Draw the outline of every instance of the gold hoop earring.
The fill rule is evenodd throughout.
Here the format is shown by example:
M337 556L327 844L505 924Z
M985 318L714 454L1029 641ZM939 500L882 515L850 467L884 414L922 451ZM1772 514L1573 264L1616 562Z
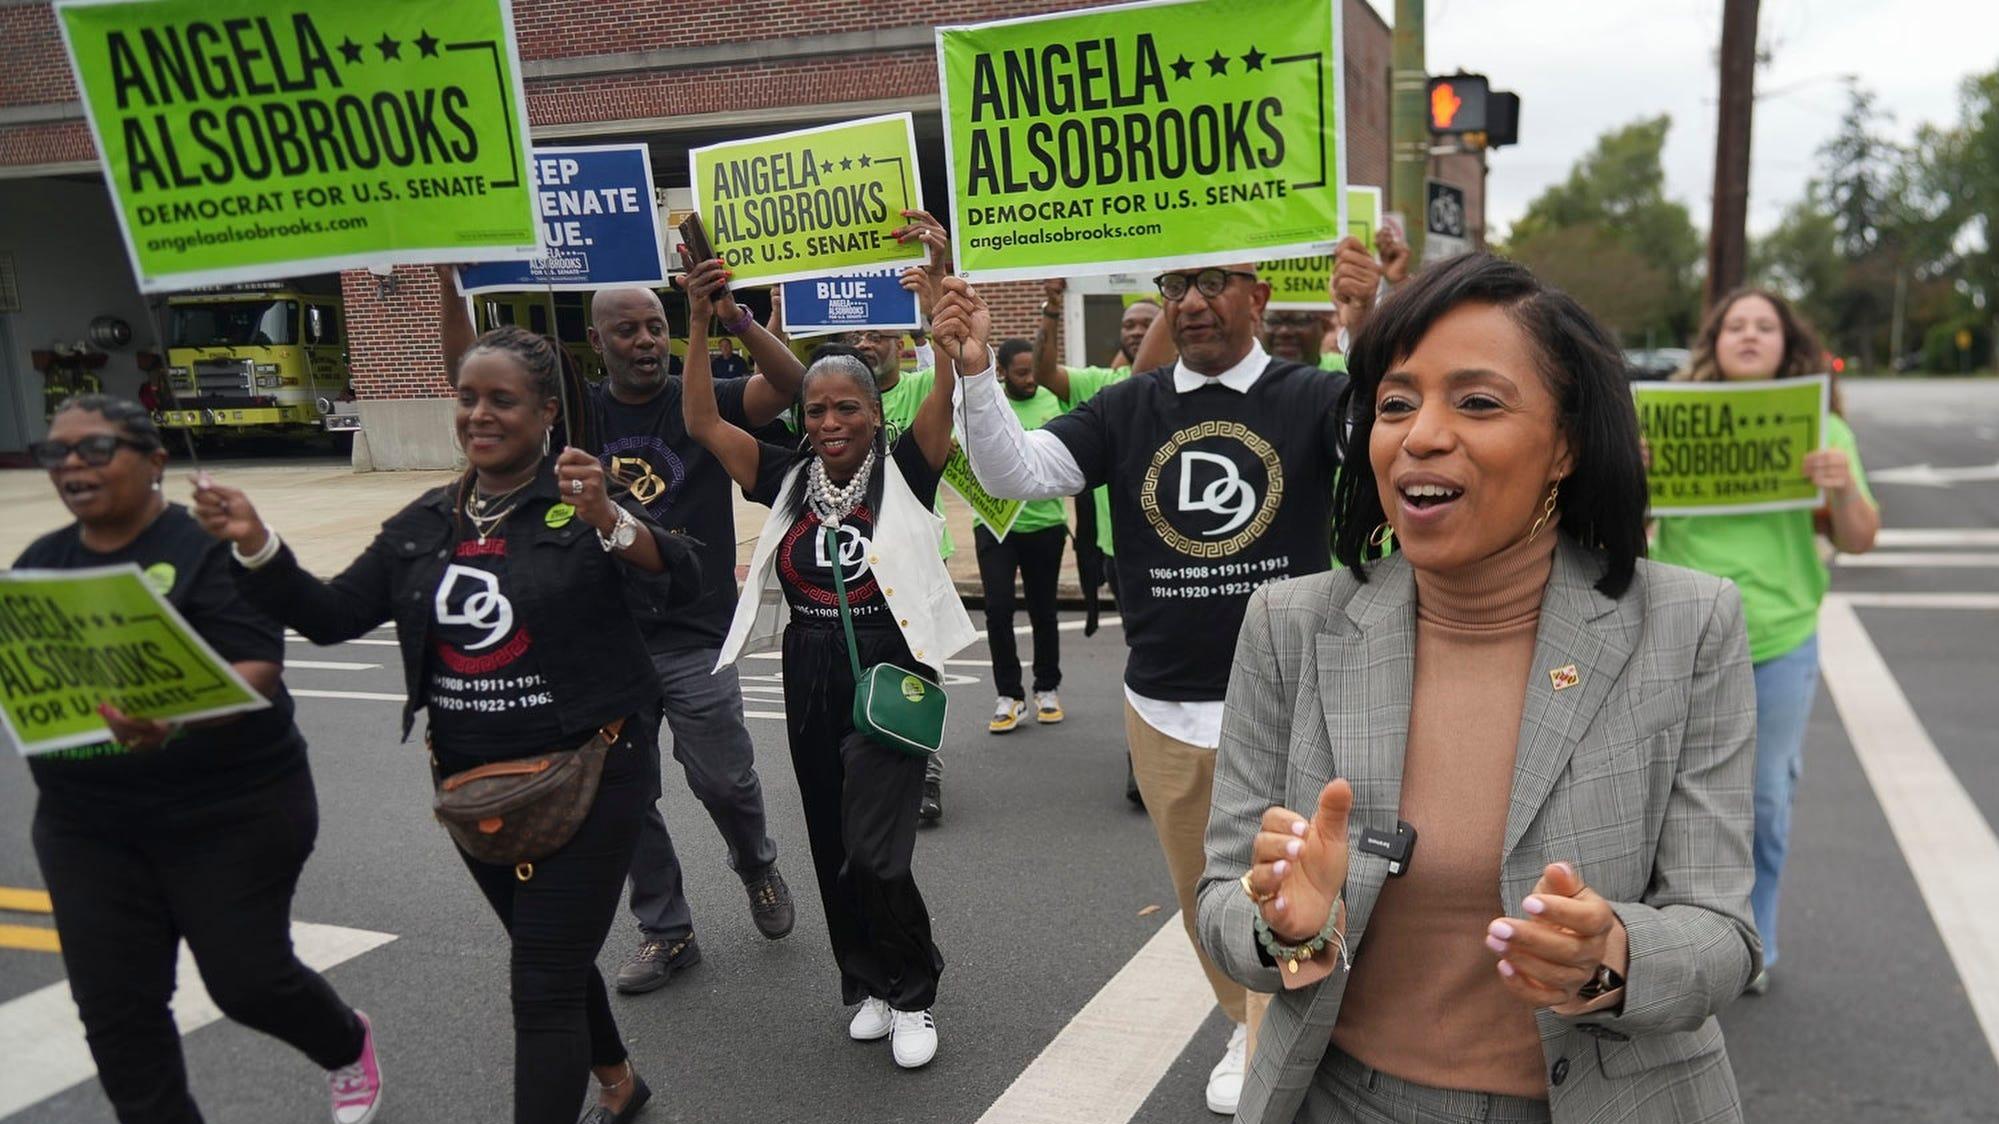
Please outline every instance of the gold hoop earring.
M1543 528L1554 515L1557 507L1560 480L1558 479L1553 483L1543 506L1542 512L1533 525L1529 535L1527 541L1532 542Z
M1377 549L1383 548L1387 540L1392 533L1391 525L1385 519L1373 531L1368 538L1368 545Z

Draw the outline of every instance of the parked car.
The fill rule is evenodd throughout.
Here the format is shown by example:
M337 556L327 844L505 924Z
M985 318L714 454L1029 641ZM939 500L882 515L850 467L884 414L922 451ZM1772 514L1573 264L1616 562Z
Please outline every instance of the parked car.
M1691 361L1691 352L1683 348L1657 348L1653 349L1628 349L1623 352L1629 378L1635 381L1657 381L1666 379L1689 366Z

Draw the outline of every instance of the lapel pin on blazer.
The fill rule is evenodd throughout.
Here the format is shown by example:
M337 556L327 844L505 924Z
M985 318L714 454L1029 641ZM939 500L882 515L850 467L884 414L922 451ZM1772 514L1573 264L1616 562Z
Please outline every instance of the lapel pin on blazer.
M1553 689L1558 692L1576 686L1580 682L1579 670L1575 664L1569 664L1558 668L1552 669L1548 673Z

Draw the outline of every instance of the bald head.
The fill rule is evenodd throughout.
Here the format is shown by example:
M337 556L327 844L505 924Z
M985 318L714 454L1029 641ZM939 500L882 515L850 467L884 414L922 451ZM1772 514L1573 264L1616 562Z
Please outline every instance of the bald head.
M589 342L604 360L607 381L614 397L627 402L644 402L658 393L665 381L670 332L659 297L648 288L622 287L595 291L590 300Z

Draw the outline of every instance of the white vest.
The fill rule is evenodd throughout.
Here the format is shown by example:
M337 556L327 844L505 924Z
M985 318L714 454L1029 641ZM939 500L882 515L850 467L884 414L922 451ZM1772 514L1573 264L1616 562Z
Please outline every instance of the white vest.
M883 499L867 561L878 580L886 606L916 660L942 673L944 661L976 640L975 629L940 554L943 517L917 500L892 458L884 466ZM743 656L776 648L790 613L776 569L776 550L795 518L787 502L808 464L803 461L786 475L759 540L716 668L727 666Z

